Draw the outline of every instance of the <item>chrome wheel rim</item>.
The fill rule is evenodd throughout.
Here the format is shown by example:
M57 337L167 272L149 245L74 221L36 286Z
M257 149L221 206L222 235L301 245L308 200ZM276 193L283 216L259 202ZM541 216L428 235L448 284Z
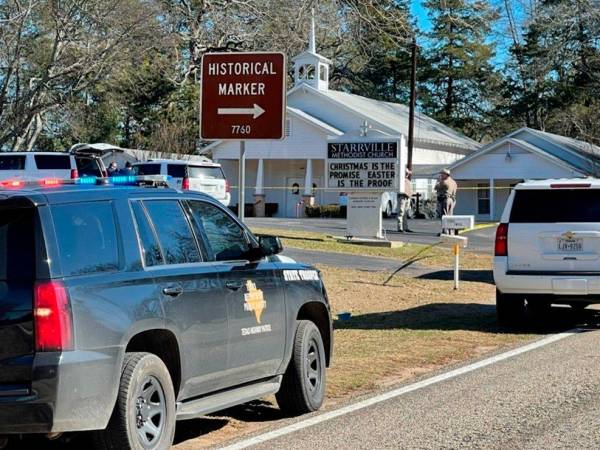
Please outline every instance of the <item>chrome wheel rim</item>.
M306 358L306 371L305 375L308 389L311 394L318 392L321 386L322 371L320 349L315 339L313 337L309 343Z
M140 385L136 393L134 407L137 433L140 444L146 449L150 449L155 448L160 441L166 420L166 405L164 391L158 379L153 376L147 376Z

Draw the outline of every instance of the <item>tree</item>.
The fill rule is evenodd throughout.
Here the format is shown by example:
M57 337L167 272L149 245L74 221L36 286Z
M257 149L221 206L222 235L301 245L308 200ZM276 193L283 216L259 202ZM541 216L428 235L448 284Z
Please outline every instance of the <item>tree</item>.
M499 80L491 62L494 55L494 44L489 40L492 26L499 13L490 6L488 2L477 0L429 0L424 3L429 9L433 27L432 32L427 35L430 45L426 52L427 66L422 75L424 77L423 90L425 95L423 100L425 111L444 123L476 138L481 138L490 126L490 113L493 109L494 103L493 95Z
M515 127L524 125L596 143L600 143L600 101L600 21L600 12L592 0L537 0L528 12L529 17L521 37L515 32L511 49L512 58L507 65L507 77L504 97L505 101L500 114L507 122L512 121Z
M0 147L15 150L31 150L50 116L59 117L59 109L77 99L89 101L88 92L109 75L112 69L128 59L132 52L145 50L138 47L137 43L148 42L148 37L154 35L155 11L148 3L141 0L113 0L109 1L93 0L0 0Z

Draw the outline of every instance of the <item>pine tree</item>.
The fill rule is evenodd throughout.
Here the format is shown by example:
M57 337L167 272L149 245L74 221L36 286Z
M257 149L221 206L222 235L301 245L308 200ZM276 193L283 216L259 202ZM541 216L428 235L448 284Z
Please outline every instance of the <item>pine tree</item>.
M493 97L497 87L498 79L491 62L494 56L494 45L489 38L493 24L499 13L490 6L488 2L476 0L426 0L425 5L428 9L434 28L427 35L431 43L426 53L428 66L423 70L425 98L422 100L426 111L444 123L477 138L481 138L489 124L489 114L493 107Z

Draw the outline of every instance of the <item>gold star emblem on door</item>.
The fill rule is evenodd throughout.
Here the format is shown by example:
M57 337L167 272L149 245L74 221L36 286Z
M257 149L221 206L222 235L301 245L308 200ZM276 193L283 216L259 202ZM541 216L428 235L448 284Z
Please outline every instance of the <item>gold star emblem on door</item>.
M247 291L244 295L245 302L244 305L244 310L253 312L255 316L257 323L260 324L261 322L261 317L262 313L266 307L266 301L264 300L263 291L257 288L255 282L254 284L251 280L247 280L246 285L246 289Z

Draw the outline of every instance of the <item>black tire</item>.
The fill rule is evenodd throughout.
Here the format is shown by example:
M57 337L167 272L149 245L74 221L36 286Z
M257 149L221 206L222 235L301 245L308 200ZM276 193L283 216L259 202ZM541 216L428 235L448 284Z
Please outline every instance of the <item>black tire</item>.
M176 406L174 390L170 375L163 361L151 353L126 353L124 361L116 405L106 430L95 432L94 439L95 448L105 450L120 450L124 449L143 450L164 450L170 448L174 438L176 418ZM150 406L154 405L153 415Z
M325 351L321 335L316 325L312 321L303 320L298 322L294 343L293 353L286 372L283 377L281 388L276 395L277 402L281 410L290 415L299 415L319 410L324 400L326 380L326 370Z
M496 291L496 305L497 321L500 326L515 326L522 325L524 322L526 310L525 300L523 296L508 294L504 294L497 290Z
M582 311L590 305L589 303L582 302L578 302L576 303L572 303L570 304L571 308L577 311Z
M549 314L551 309L551 305L550 301L544 300L537 300L532 301L527 301L527 312L529 316L535 319L540 319L545 318Z

